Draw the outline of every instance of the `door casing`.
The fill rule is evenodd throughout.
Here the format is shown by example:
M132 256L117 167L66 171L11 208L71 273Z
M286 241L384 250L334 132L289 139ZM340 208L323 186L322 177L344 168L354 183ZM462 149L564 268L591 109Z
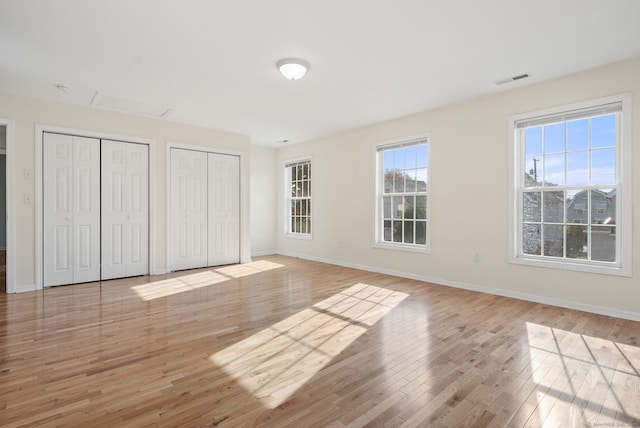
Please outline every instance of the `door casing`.
M15 257L16 253L15 236L16 225L15 220L16 215L15 194L15 124L14 120L6 118L0 118L0 126L5 126L6 146L6 211L7 215L6 228L6 294L18 292L16 285L16 268Z

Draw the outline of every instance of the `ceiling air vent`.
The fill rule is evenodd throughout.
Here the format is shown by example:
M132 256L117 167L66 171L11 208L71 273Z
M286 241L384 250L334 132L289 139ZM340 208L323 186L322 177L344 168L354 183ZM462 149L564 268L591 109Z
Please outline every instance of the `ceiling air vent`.
M92 106L128 113L159 118L164 118L173 111L172 109L164 106L159 106L122 98L115 97L110 95L104 94L98 91L95 94L91 103Z
M530 77L530 73L525 73L519 75L500 80L495 82L496 85L501 85L515 81L523 79Z

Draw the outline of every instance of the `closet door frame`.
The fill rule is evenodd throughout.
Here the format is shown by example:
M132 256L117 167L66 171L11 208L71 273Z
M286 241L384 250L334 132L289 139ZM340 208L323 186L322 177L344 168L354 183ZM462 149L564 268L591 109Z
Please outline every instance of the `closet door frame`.
M17 211L15 191L15 121L11 119L0 117L0 126L5 126L6 136L6 205L6 212L7 216L6 227L7 242L6 243L6 293L9 294L21 291L32 291L31 287L18 287L15 280L16 272L16 257L17 245L16 247L15 220Z
M43 221L44 212L43 195L43 133L48 132L83 137L122 141L148 145L149 149L149 262L149 274L162 273L156 271L155 260L155 225L155 216L152 209L155 205L155 141L151 139L83 130L45 125L36 123L35 130L35 195L34 200L36 220L35 225L35 253L36 257L35 274L35 290L43 290L44 278L44 269L43 262L44 258Z
M248 213L246 207L246 201L247 191L245 183L246 165L246 156L244 152L210 147L191 145L169 142L167 142L166 149L166 208L166 254L167 272L175 271L172 258L172 250L175 246L172 227L173 223L171 204L172 197L171 192L171 149L175 148L180 149L198 151L208 153L239 156L239 196L240 200L239 215L239 251L240 263L248 263L251 261L250 256L250 245L247 241L248 237L249 229Z

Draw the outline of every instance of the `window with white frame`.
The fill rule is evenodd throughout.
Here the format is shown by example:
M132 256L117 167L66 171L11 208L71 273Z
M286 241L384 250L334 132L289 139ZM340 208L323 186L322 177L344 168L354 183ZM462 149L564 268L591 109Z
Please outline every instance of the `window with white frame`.
M529 264L622 275L630 275L631 247L631 215L629 141L630 96L624 95L511 117L513 129L513 188L511 213L512 223L512 238L511 261Z
M300 160L287 162L285 163L286 203L286 231L288 235L303 237L311 237L312 231L312 166L310 158Z
M429 245L429 232L428 193L429 186L428 173L429 169L428 160L428 134L417 137L395 142L386 143L376 146L376 177L377 181L375 246L420 250L427 250Z

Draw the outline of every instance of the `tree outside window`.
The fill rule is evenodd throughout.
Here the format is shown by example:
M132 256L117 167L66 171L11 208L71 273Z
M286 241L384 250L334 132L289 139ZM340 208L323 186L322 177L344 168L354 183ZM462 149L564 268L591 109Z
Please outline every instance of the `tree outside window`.
M379 228L377 243L382 245L387 244L409 248L425 248L428 244L428 150L427 136L396 144L384 145L377 147L379 189L378 202L379 206L377 224Z

